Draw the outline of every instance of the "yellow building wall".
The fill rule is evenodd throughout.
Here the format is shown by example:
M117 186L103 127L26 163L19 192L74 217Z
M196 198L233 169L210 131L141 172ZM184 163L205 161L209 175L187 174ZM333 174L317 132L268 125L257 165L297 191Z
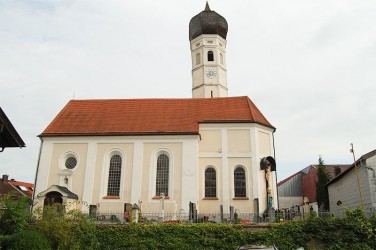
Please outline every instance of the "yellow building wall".
M200 131L201 136L201 140L199 142L199 148L200 152L217 152L220 150L222 150L222 143L221 130L217 129L218 130L206 130Z
M169 192L173 194L170 195L170 199L166 199L164 203L165 211L168 212L174 212L175 208L175 204L177 201L177 210L179 211L181 205L179 201L181 200L181 185L182 171L181 173L182 165L182 143L144 143L144 152L142 176L142 186L141 191L142 207L143 211L159 211L160 207L160 200L155 200L151 199L155 196L155 192L150 192L155 188L150 186L150 185L156 181L152 179L154 179L155 175L152 171L156 171L156 152L165 150L172 154L172 159L170 158L171 169L173 172L172 179L171 183L173 184L169 187Z
M227 131L228 151L229 152L250 152L251 150L250 130L248 129L228 129Z
M102 202L99 209L101 211L111 211L118 210L123 211L123 203L129 203L130 201L132 182L133 160L134 150L134 146L132 143L122 144L98 143L97 146L96 164L95 168L94 181L95 184L93 188L92 203L94 204ZM114 200L102 200L105 195L106 197L106 188L104 184L106 180L103 180L105 174L103 170L109 167L104 165L109 163L109 161L106 157L109 157L109 153L113 151L119 151L123 153L124 160L125 164L122 166L123 170L121 178L125 188L121 188L120 199Z
M260 154L267 156L271 155L271 150L270 137L270 133L266 133L261 131L258 132L259 142L259 146Z
M84 182L83 181L85 176L87 156L88 145L86 143L78 144L80 143L75 144L67 143L57 143L53 145L53 152L52 150L50 169L48 181L48 187L55 184L59 184L60 175L59 174L62 170L66 169L65 166L65 161L64 157L65 153L70 152L74 152L79 156L79 160L77 166L72 170L73 174L71 180L72 187L71 191L76 194L80 197L82 197L83 193Z
M230 190L229 189L230 195L230 205L234 207L235 210L242 211L246 212L253 211L253 196L254 198L253 186L252 179L253 181L252 170L252 159L250 158L229 158L228 160L229 166L228 171L229 180L231 180L229 184ZM248 199L240 200L234 199L234 192L235 194L234 187L234 171L237 166L243 166L245 170L246 180L246 192L247 196L245 197Z
M200 212L219 212L219 207L222 203L223 191L221 187L223 186L222 175L222 158L199 158L199 170L198 174L199 178L199 198L198 203L200 208ZM213 167L216 171L217 190L217 200L205 200L205 171L209 166Z

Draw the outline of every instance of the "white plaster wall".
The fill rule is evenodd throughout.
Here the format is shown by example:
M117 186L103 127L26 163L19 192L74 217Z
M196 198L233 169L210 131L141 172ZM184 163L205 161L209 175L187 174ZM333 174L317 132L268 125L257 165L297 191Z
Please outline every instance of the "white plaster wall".
M193 98L211 98L211 91L214 97L227 97L227 80L226 57L226 40L218 35L204 34L192 40L191 43L192 71L192 94ZM205 76L206 69L214 69L217 73L214 78L209 78ZM214 57L214 61L207 61L207 55L208 51L213 51ZM201 59L200 63L196 65L196 57L197 53L200 53ZM221 53L223 56L223 64L221 64L220 57Z
M334 215L342 218L346 209L351 209L353 210L360 206L361 206L361 202L360 193L358 189L358 183L356 175L355 169L353 169L349 172L339 180L329 185L328 187L330 210ZM358 172L360 188L363 199L363 204L365 208L368 208L371 204L370 190L369 186L368 175L368 171L366 168L358 167ZM337 205L337 201L341 201L342 205Z
M219 211L219 205L223 205L225 213L229 211L229 206L233 206L240 211L246 211L255 212L254 199L259 199L259 205L261 213L266 207L266 193L265 172L260 170L260 159L267 156L274 156L274 151L272 145L272 130L256 124L200 124L201 141L199 143L199 164L200 168L204 168L209 165L215 166L215 168L218 172L216 177L219 179L217 188L218 200L207 200L203 199L204 193L204 169L200 170L201 177L199 186L202 193L200 197L201 208ZM235 165L240 165L244 166L246 170L247 188L247 199L241 200L234 199L233 178L233 173ZM275 175L273 172L273 206L277 208L277 201L276 180ZM259 132L268 134L259 141Z
M366 160L366 163L364 167L368 168L367 169L368 175L368 180L370 191L370 204L369 209L375 211L376 211L376 155L374 155Z
M33 208L33 209L39 207L44 205L39 203L37 198L38 194L39 194L48 188L48 178L50 170L50 163L52 155L52 144L51 140L47 139L42 139L41 142L41 152L39 157L36 175L36 180L34 188L33 199L33 204L35 204Z
M153 180L152 156L154 151L158 149L165 149L172 153L172 166L171 199L165 201L165 211L174 212L177 205L177 210L188 211L189 202L196 202L198 210L207 211L219 211L219 205L224 205L224 212L229 212L229 205L234 206L237 210L255 212L254 199L258 198L261 213L264 208L265 183L264 174L259 168L260 158L267 156L264 148L261 153L260 147L265 148L264 139L259 142L259 130L271 134L271 129L255 124L200 124L201 141L199 135L187 136L143 136L71 137L44 138L37 175L36 194L45 190L51 185L55 184L59 185L57 176L58 172L54 163L65 152L73 149L80 157L80 166L73 173L72 178L74 185L71 191L79 195L79 199L98 206L98 211L123 211L124 203L137 203L142 202L143 211L158 211L160 206L159 200L153 200L151 191ZM119 199L104 199L106 187L106 157L111 150L118 150L122 153L124 161L121 184L121 193ZM247 200L233 200L233 173L234 167L239 164L246 168L247 190ZM204 170L207 165L214 165L217 170L217 190L218 200L204 200ZM266 143L270 148L268 152L272 155L271 135ZM82 207L85 212L89 208Z
M299 206L303 205L303 197L299 196L290 196L288 197L279 197L280 209L288 209L295 206Z
M151 145L155 148L163 148L174 151L173 173L171 187L175 200L166 201L166 211L174 212L176 202L179 206L178 209L188 209L189 201L196 201L198 196L197 178L198 160L197 156L198 148L198 136L155 136L133 137L116 137L112 136L104 137L45 137L42 146L35 190L36 195L54 184L59 185L59 169L57 165L62 154L67 151L75 151L80 159L76 170L73 170L72 179L74 184L70 190L78 195L80 200L98 206L98 211L123 211L124 203L137 203L142 200L145 210L159 210L159 201L154 201L149 197L148 188L150 182L149 178L145 179L150 169L151 155L145 153L145 145ZM112 149L123 153L124 163L122 168L121 193L119 199L103 199L106 180L104 171L106 156ZM89 207L82 207L83 211L87 211ZM144 190L148 195L142 197ZM188 194L182 196L183 192Z

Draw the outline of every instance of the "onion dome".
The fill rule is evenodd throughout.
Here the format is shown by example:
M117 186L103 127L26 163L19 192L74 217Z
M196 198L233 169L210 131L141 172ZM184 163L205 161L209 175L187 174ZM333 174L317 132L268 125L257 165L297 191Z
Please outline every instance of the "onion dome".
M210 10L208 2L206 2L205 10L201 12L195 16L190 20L189 27L189 39L190 41L203 34L216 34L220 36L224 39L226 39L228 29L228 25L226 19L214 11Z

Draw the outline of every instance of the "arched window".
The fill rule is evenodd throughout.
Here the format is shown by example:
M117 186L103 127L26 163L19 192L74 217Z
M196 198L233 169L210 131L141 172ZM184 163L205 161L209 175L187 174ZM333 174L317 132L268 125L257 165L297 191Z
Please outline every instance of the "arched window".
M207 55L208 61L214 61L214 55L213 51L208 51Z
M165 154L160 154L157 160L157 164L156 183L156 196L160 196L161 193L164 193L165 196L168 196L169 190L169 157Z
M200 64L201 62L200 57L200 53L197 53L196 56L196 65Z
M237 167L234 171L234 185L235 197L246 197L246 183L245 172L243 168L241 167Z
M205 197L216 197L216 172L214 168L209 167L209 168L206 169L205 174Z
M110 160L109 174L108 181L107 196L119 196L120 191L121 173L122 163L122 159L120 155L113 155Z

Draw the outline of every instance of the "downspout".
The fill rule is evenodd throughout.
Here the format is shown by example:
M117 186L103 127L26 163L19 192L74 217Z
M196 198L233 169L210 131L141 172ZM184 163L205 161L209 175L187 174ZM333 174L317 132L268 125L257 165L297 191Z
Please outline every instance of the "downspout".
M39 169L41 154L43 143L43 139L40 137L41 142L39 151L37 165L35 177L34 184L34 188L32 198L32 202L31 211L33 211L34 204L34 200L36 195L35 192L37 184L37 178Z
M278 184L277 171L277 162L276 164L276 169L275 173L276 179L276 184L277 200L277 207L278 205L277 209L279 210L280 206L279 205L279 196L277 182ZM272 134L273 144L273 156L275 161L278 162L276 160L275 151L275 147L274 132L277 130L275 129Z

